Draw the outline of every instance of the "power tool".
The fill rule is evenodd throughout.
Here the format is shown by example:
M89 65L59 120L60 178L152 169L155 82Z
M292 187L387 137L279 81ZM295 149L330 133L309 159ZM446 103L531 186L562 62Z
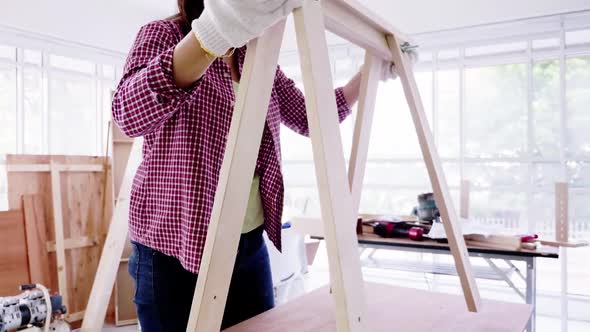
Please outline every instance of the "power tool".
M62 303L62 297L59 295L50 295L48 289L42 285L38 284L20 285L21 294L10 297L0 297L0 332L16 331L39 332L43 331L46 332L52 331L57 332L70 332L71 330L68 324L64 321L63 316L66 312L66 308Z
M373 227L374 233L382 237L400 237L409 238L412 240L417 241L421 240L424 234L424 229L420 227L411 226L406 223L402 221L403 222L376 222Z
M418 206L414 207L412 214L416 216L420 220L431 224L434 222L438 222L440 217L440 213L436 205L433 193L424 193L417 196Z

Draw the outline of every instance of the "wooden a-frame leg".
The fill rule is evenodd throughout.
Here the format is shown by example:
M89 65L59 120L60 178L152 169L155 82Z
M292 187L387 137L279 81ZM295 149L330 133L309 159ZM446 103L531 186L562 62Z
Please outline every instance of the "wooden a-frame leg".
M65 245L63 219L61 188L60 171L53 161L50 161L50 168L51 185L52 195L52 202L54 223L55 243L57 263L58 285L59 291L62 298L63 302L67 307L69 304L69 296L67 282L66 260L65 251Z
M361 195L369 144L376 98L377 92L383 60L372 55L367 50L365 57L361 80L358 108L353 135L353 140L348 170L350 190L352 196L353 212L357 215L360 202Z
M236 103L219 178L212 214L200 267L198 280L194 295L187 331L219 331L221 324L239 242L241 228L246 212L248 198L265 122L285 25L283 20L268 29L260 38L249 43Z
M324 223L325 235L329 261L331 284L331 289L335 302L337 326L339 332L363 331L364 319L363 313L365 301L357 241L354 224L356 217L352 204L352 197L348 180L337 115L337 107L332 83L329 58L320 1L305 1L303 7L297 9L293 12L304 85L307 115L315 163L315 168L319 191L322 219Z
M127 237L128 231L129 206L131 189L134 177L141 161L143 140L139 139L135 139L132 147L117 201L104 245L87 306L84 315L83 323L81 329L82 332L98 332L102 330L111 294L114 286L119 265Z
M473 312L478 311L480 300L479 292L471 270L471 266L465 242L460 229L461 226L457 217L446 182L441 162L436 149L416 83L409 60L403 53L398 39L394 36L388 34L387 41L392 53L392 57L398 71L409 107L417 134L432 186L437 206L440 212L446 234L460 280L468 309Z

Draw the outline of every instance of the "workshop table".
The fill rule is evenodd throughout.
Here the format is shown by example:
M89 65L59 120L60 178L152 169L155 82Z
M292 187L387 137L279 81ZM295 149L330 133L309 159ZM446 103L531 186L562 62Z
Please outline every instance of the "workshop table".
M533 306L533 314L527 326L527 332L535 332L536 302L536 258L558 258L558 248L543 246L535 250L522 249L516 250L493 248L476 245L467 245L469 256L483 258L490 266L494 273L498 275L514 289L519 291L505 272L494 263L491 259L499 259L503 260L516 271L525 282L526 286L524 297L525 302ZM447 243L435 241L428 238L418 241L402 238L383 238L373 233L365 233L358 236L359 248L382 249L435 254L451 255L450 249ZM292 227L297 233L309 235L315 239L323 240L323 225L320 219L314 218L293 218ZM524 276L512 262L518 261L526 263L526 272ZM456 275L456 270L451 272L445 273L430 271L424 273ZM388 267L395 270L395 267Z
M525 301L533 306L533 314L526 331L535 332L536 302L536 258L558 258L558 252L557 248L544 246L534 250L521 249L519 250L511 250L495 248L489 248L473 245L467 245L469 255L473 257L480 257L487 261L495 272L503 275L503 279L509 282L509 278L490 259L501 259L508 262L521 261L526 264L526 272L524 278L526 284ZM363 248L382 249L426 253L451 255L450 249L447 243L439 242L426 238L421 241L415 241L405 238L383 238L373 234L362 234L358 236L359 247ZM311 236L320 240L321 236Z

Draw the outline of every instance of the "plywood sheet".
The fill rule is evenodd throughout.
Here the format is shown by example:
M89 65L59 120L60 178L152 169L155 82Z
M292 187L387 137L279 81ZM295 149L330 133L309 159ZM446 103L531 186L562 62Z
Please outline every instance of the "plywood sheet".
M24 217L21 210L13 210L0 212L0 242L2 245L0 252L0 296L9 296L19 294L18 286L25 284L30 283L29 277L25 231L24 224Z
M66 257L68 288L70 303L68 303L70 313L75 313L85 309L92 285L112 212L112 182L104 176L110 176L110 170L107 166L107 172L60 172L60 184L65 238L90 237L96 237L99 245L83 248L66 250ZM29 194L38 194L44 197L44 213L46 217L47 241L55 241L51 188L50 172L8 172L8 196L10 208L17 208L21 206L22 195ZM7 166L16 165L25 165L48 164L52 162L59 165L105 165L105 157L81 156L21 155L7 155ZM58 290L57 283L56 258L55 253L49 253L50 286L51 290Z
M43 285L50 285L49 261L49 257L46 244L47 240L46 218L45 214L44 201L42 195L23 195L23 208L27 246L27 250L29 265L29 272L31 283L39 283Z
M467 310L463 297L454 295L369 283L365 283L367 309L364 322L366 331L377 332L432 332L482 331L493 332L522 332L531 314L531 305L484 300L481 303L480 312L472 313ZM327 287L315 291L255 317L247 321L225 330L225 332L315 332L320 331L325 332L336 331L336 321L334 316L333 301Z
M137 323L137 318L136 309L133 300L135 289L134 283L127 270L128 268L128 261L124 261L119 264L119 269L117 273L117 279L115 292L116 310L116 324L117 326Z

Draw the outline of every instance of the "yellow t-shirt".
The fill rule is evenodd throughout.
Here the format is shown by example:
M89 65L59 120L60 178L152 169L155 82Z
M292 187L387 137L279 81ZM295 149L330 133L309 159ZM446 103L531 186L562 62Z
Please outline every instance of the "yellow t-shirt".
M259 175L255 174L253 178L248 202L247 209L242 229L242 234L247 233L255 229L264 224L264 217L262 203L260 193L260 179ZM233 81L233 86L236 96L239 87L239 83Z

